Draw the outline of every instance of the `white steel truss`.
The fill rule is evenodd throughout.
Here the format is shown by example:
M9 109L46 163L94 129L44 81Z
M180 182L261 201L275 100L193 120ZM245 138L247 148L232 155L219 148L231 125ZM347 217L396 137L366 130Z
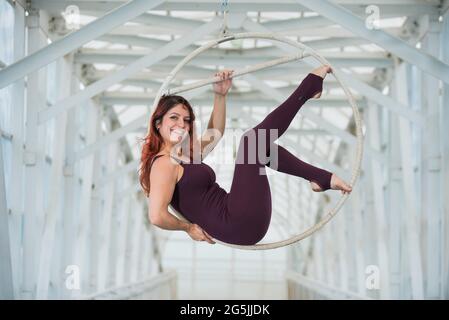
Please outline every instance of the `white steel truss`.
M12 56L0 54L0 103L6 102L0 118L0 297L12 298L85 298L90 299L184 297L175 287L190 288L193 295L199 298L217 274L210 271L217 267L227 281L217 298L242 297L241 283L263 283L256 290L262 299L272 292L287 298L414 299L447 299L449 295L449 186L449 134L446 124L449 120L449 21L447 1L383 0L290 1L230 0L227 32L275 32L308 45L330 60L342 79L354 92L364 120L365 154L362 173L347 204L329 226L300 244L272 253L261 253L249 268L243 264L247 256L215 246L212 250L179 235L162 231L148 224L148 203L138 182L139 146L135 139L145 134L151 104L168 72L186 55L210 39L218 37L223 28L220 1L212 0L125 1L67 0L4 1L14 16L13 41L0 47L11 48ZM355 139L353 119L342 92L330 75L325 81L323 98L307 102L279 143L320 166L347 178L350 170ZM227 132L229 136L256 124L297 86L299 80L317 64L309 58L303 61L267 69L235 80L227 102ZM303 180L275 173L269 177L273 196L273 226L268 237L285 237L315 222L337 195L331 192L316 195ZM292 49L283 45L255 40L221 45L202 54L179 73L173 83L177 87L207 77L222 68L238 68L279 57ZM187 93L201 124L206 124L212 104L210 87ZM75 5L81 12L80 30L68 30L61 14L70 5ZM365 27L368 6L376 6L385 25L374 31ZM229 187L234 169L223 164L215 166L218 182ZM216 152L217 161L229 153L225 146ZM287 281L288 295L274 284ZM179 277L163 269L177 265ZM378 289L375 282L366 281L380 274ZM80 289L72 281L78 272Z

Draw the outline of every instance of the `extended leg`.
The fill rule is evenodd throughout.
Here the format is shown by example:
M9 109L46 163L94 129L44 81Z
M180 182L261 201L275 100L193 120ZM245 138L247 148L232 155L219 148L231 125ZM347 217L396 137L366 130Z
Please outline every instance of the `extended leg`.
M309 164L301 160L287 150L287 149L277 144L271 145L271 152L273 157L270 157L270 161L267 165L272 169L281 172L303 178L311 182L313 181L319 185L323 191L331 188L331 181L332 173L328 171Z
M266 116L264 120L252 129L266 129L264 130L277 129L279 138L286 130L303 104L317 93L322 91L323 78L313 73L309 73L294 92L280 105Z

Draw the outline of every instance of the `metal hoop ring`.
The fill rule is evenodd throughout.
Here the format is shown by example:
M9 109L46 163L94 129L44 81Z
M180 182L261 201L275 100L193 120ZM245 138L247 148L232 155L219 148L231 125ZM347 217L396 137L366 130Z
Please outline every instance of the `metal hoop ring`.
M161 86L156 96L153 106L153 111L158 104L162 94L182 67L201 53L221 43L238 39L256 38L282 42L290 45L301 50L301 54L297 58L310 55L316 59L323 65L331 65L326 59L309 47L301 43L276 34L264 33L254 33L240 33L210 41L193 51L180 62L175 67L169 74ZM237 245L231 244L214 239L217 243L234 248L248 250L262 250L273 249L289 245L304 239L323 227L328 221L332 219L341 208L348 197L348 194L344 194L340 198L336 205L313 226L301 233L285 240L269 243L264 243L253 245ZM355 100L350 91L340 80L334 69L332 74L344 91L353 111L356 128L356 146L355 159L350 181L350 185L354 186L357 179L360 174L363 151L363 144L362 121ZM173 210L180 219L187 221L183 216L172 207Z

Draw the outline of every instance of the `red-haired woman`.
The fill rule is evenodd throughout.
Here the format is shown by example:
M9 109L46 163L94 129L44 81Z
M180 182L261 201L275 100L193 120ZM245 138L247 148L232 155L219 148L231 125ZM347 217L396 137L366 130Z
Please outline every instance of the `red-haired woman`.
M274 143L270 135L274 130L278 138L284 133L301 107L309 98L320 98L324 78L331 70L329 66L324 66L310 72L293 93L280 105L269 114L259 124L245 132L240 140L230 193L226 191L216 183L214 170L202 161L218 142L225 129L226 96L232 84L232 71L225 70L215 74L221 77L222 81L214 84L214 106L208 128L220 133L210 140L210 132L206 132L201 138L197 139L193 124L195 117L191 106L187 100L180 96L169 95L162 97L150 120L150 129L142 150L140 174L140 182L149 200L149 218L154 225L167 230L182 230L187 232L192 239L214 243L213 238L233 244L252 245L260 241L267 232L271 218L271 195L269 183L265 171L265 165L278 171L303 178L309 181L313 190L317 192L330 189L339 190L343 193L350 193L353 189L335 174L313 166L299 159L284 148ZM169 203L192 223L181 221L167 211Z

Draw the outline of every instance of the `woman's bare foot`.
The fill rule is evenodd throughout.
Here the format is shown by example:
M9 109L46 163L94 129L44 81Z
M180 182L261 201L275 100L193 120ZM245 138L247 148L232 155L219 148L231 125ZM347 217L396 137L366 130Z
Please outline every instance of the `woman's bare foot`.
M342 194L351 193L352 189L352 187L337 176L334 174L332 174L331 181L331 189L336 190L341 190ZM310 182L313 191L315 192L319 192L323 191L320 186L316 183L314 182Z
M328 73L332 72L332 70L330 66L328 65L324 65L320 67L315 69L310 73L312 73L319 76L324 79ZM321 97L321 91L313 96L313 98L317 99Z

